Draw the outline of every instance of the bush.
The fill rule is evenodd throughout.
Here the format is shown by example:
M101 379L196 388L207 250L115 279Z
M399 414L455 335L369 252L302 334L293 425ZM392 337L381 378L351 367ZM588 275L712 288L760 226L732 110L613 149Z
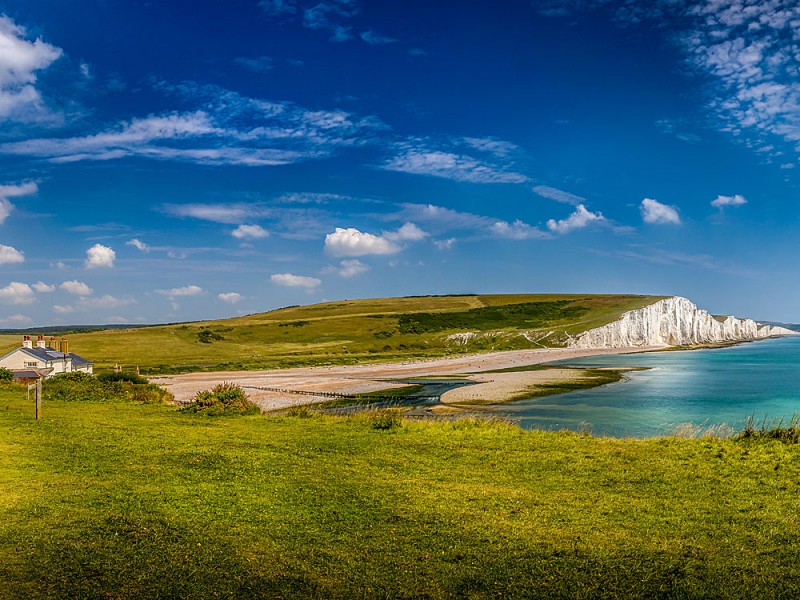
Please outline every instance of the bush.
M250 401L245 391L237 384L224 382L214 386L211 390L198 391L193 402L182 410L183 412L202 413L212 416L227 414L256 414L260 413L259 407Z
M11 370L4 368L0 368L0 382L9 382L13 380L13 373Z
M96 379L105 382L126 382L136 384L149 384L148 380L144 377L133 373L115 372L106 372L96 376Z
M108 402L113 401L133 401L151 404L174 402L174 398L171 393L153 384L147 383L136 383L126 380L119 380L102 376L97 377L81 372L59 374L44 381L43 388L44 400L81 401Z

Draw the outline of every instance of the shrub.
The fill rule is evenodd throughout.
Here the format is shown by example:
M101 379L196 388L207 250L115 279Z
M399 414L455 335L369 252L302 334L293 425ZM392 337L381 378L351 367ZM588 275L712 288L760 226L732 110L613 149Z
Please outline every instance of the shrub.
M185 412L202 413L212 416L227 414L256 414L260 413L259 407L250 401L245 391L237 384L224 382L214 386L211 390L198 391L193 402L182 410Z
M148 380L144 377L133 373L117 372L106 372L96 376L96 379L105 382L126 382L136 384L149 384Z
M402 422L402 418L398 412L393 410L384 410L386 411L381 411L372 417L371 422L372 428L381 431L387 431L401 426Z
M9 382L13 380L13 373L11 370L4 368L0 368L0 382Z
M45 381L43 385L44 400L81 401L108 402L113 401L133 401L151 404L173 402L174 398L171 393L153 384L147 383L135 383L125 380L116 380L112 378L97 377L81 372L59 374Z

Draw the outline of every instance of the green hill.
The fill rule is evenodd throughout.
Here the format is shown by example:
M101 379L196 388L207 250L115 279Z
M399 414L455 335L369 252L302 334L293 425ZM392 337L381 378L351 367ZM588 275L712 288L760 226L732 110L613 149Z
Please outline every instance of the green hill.
M458 295L352 300L283 308L269 312L215 321L74 333L69 336L71 350L95 361L96 369L108 369L118 364L128 368L140 367L144 373L162 373L207 370L240 370L368 361L386 361L469 352L482 352L566 345L569 336L616 320L621 313L651 304L663 297L626 295ZM0 339L10 349L18 343L19 336L3 335Z

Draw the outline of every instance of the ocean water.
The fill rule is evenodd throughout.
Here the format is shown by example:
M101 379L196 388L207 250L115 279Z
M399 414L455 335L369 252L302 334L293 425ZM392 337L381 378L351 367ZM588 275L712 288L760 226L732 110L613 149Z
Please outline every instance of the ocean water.
M520 422L523 428L590 430L593 434L620 437L648 437L670 434L681 424L708 425L725 423L740 428L748 416L770 420L800 414L800 336L765 340L719 349L662 352L586 358L554 364L618 367L648 367L650 370L626 373L624 381L592 389L518 402L503 407L502 411Z

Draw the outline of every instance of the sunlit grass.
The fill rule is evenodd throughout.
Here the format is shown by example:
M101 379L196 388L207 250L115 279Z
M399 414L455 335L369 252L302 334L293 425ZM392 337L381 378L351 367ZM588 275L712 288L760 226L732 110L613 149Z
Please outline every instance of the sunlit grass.
M796 534L800 485L800 446L769 438L616 440L568 433L526 432L501 421L416 422L370 414L344 418L322 416L306 410L296 416L211 417L178 412L174 407L126 402L48 402L38 423L19 390L0 391L0 598L287 597L291 598L418 597L445 598L478 597L797 597L800 593L800 545Z

